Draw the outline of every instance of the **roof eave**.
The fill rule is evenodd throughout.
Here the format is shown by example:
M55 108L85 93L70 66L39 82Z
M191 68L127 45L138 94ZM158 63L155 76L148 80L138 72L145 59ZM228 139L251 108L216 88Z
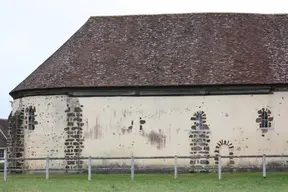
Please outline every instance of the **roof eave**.
M288 86L287 82L282 84L220 84L200 85L184 85L150 86L131 86L97 87L65 87L41 89L29 89L13 91L9 93L13 99L23 98L29 96L53 95L86 96L84 95L97 96L146 96L159 95L163 96L176 95L203 94L201 95L226 94L246 94L269 93L275 91L288 91Z

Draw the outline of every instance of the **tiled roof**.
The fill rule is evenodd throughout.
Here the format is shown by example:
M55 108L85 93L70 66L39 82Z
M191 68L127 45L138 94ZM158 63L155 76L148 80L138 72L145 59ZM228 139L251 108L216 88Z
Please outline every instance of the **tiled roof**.
M29 76L11 92L32 89L87 87L136 86L162 86L185 85L266 84L288 84L288 14L271 15L267 14L214 13L192 13L187 14L140 15L126 16L114 16L92 17L65 43Z
M6 119L0 119L0 130L1 128L0 133L0 147L6 147L7 145L7 141L5 137L7 137L8 129L8 120Z

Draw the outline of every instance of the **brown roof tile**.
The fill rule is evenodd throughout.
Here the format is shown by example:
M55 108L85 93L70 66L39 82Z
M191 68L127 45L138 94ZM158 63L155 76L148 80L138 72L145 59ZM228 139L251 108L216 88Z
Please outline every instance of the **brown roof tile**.
M183 85L248 84L275 84L288 83L288 15L213 13L195 13L191 14L173 14L128 16L92 17L61 47L11 92L29 89L37 89L71 87L95 87L118 86L152 86Z

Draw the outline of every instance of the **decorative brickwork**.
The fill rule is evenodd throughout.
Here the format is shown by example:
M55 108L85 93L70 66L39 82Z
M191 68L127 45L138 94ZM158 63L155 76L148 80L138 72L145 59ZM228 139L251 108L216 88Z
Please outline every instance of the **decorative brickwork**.
M214 152L216 157L215 158L215 164L218 164L218 157L220 153L221 147L225 145L229 147L229 156L233 156L234 155L233 150L234 152L234 147L232 143L231 143L227 140L228 141L224 140L224 141L222 140L218 142L215 148L215 151ZM231 166L235 164L233 157L230 157L229 160L229 165Z
M67 137L64 144L65 144L64 153L65 151L65 158L67 158L66 165L65 169L82 168L83 164L83 161L79 160L75 160L75 158L80 157L81 157L81 153L83 148L84 148L83 141L84 143L83 132L83 126L84 124L82 118L82 107L84 107L80 105L78 100L74 98L69 98L67 102L67 108L65 111L67 115L67 127L63 129L66 131Z
M8 158L20 158L24 157L24 121L24 109L20 109L22 110L17 111L13 114L11 113L8 119L8 130L7 145L8 147L7 152ZM20 171L10 171L16 173L21 173L24 165L24 160L12 160L8 162L9 169L17 169Z
M209 151L210 149L209 145L210 139L210 133L208 125L206 123L206 118L207 120L206 114L202 111L197 111L191 119L194 123L194 125L190 128L193 130L191 130L189 138L191 138L191 153L192 157L195 156L199 156L202 158L196 159L191 159L190 162L192 170L190 171L195 172L208 171L204 168L209 164L209 159L210 158L204 157L209 155Z

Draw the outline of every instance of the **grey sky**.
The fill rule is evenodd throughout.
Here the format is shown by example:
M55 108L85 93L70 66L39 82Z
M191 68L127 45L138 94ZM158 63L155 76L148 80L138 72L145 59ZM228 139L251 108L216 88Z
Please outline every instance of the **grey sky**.
M154 14L163 13L212 12L239 12L262 13L288 13L288 1L282 0L240 0L167 0L0 0L0 22L1 26L0 35L0 83L0 118L7 118L11 109L9 101L13 99L8 95L12 89L23 80L54 52L75 32L85 23L89 16L102 15Z

